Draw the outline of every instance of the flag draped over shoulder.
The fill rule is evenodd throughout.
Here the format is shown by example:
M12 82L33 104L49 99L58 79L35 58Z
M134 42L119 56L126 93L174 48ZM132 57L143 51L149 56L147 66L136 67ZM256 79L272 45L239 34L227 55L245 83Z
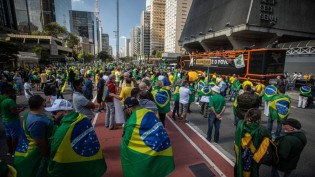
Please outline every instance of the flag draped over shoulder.
M93 127L88 119L82 114L77 113L73 111L61 120L61 125L56 131L51 144L51 159L49 163L48 172L50 177L67 177L71 176L80 177L101 177L105 172L107 168L98 139L95 132Z
M291 102L289 97L286 95L278 95L273 98L273 99L270 103L269 109L270 115L269 117L273 120L278 120L281 122L283 122L288 116L290 112L290 106Z
M131 116L126 123L124 127L124 135L120 146L121 156L121 160L123 169L124 177L164 177L168 175L173 171L175 167L172 149L168 135L165 129L160 121L158 120L153 112L145 108L141 108L134 111Z
M244 120L239 120L236 131L235 138L235 143L234 148L236 156L236 166L235 177L248 177L253 176L251 177L257 176L258 172L258 165L252 160L250 161L243 158L247 155L245 154L251 153L253 154L256 149L255 147L258 147L258 138L259 128L260 128L259 124L246 124ZM246 152L246 148L252 152Z
M265 99L263 100L270 101L271 101L273 97L277 95L277 87L273 85L268 85L266 88L263 98Z
M14 155L14 168L19 172L17 175L19 177L33 177L43 173L43 170L45 170L41 164L43 159L44 159L43 155L41 154L36 144L35 140L31 138L30 133L27 129L27 128L26 124L28 116L28 112L24 115L23 124L22 122L23 131L22 135L20 139ZM52 119L47 129L47 139L50 137L54 127L53 126Z
M157 87L156 89L151 92L153 96L154 100L158 107L159 111L159 112L164 113L168 113L170 110L170 95L169 90L165 90L167 89Z

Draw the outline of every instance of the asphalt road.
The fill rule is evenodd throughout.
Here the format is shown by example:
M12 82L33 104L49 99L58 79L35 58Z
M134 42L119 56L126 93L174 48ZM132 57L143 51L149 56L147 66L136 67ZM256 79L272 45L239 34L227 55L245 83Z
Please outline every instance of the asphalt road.
M315 124L312 118L315 114L315 109L301 109L297 108L297 100L296 100L298 93L296 92L291 92L290 95L292 95L292 104L291 113L289 117L294 118L300 120L302 124L302 128L306 135L308 141L306 146L301 156L297 169L293 172L292 177L311 177L315 176L315 156L313 151L315 146L315 132L313 129ZM233 149L235 132L235 128L233 124L232 102L227 101L227 108L225 113L224 113L220 131L220 141L217 147L219 149L229 158L233 161L235 161L235 157ZM199 112L200 108L198 105L193 103L191 107L192 112L188 116L191 125L200 133L205 137L208 128L207 123L207 119L203 118ZM8 163L12 163L12 156L6 156L7 146L6 148L3 126L0 120L0 159ZM261 166L260 171L260 177L270 177L271 168L267 166ZM17 97L17 103L21 106L27 106L26 100L24 96ZM65 91L64 96L67 100L71 101L71 92L69 86ZM263 116L262 121L262 125L266 126L267 122L267 117ZM39 94L44 96L42 92L35 92L35 94ZM20 115L21 116L25 115L23 111ZM276 125L274 122L274 130ZM47 106L51 106L48 103ZM263 109L262 107L259 109Z
M305 133L308 141L302 153L296 170L292 174L293 177L315 177L315 157L314 153L315 141L315 133L314 129L315 123L313 119L315 114L315 109L303 109L297 108L297 102L296 98L297 92L293 92L293 97L295 97L292 101L291 113L288 117L299 119L302 125L302 129ZM233 148L234 146L235 128L233 124L234 119L233 115L232 106L232 102L229 102L227 98L227 107L226 111L223 116L220 131L220 140L217 146L225 155L233 161L235 161L235 156ZM207 132L208 127L207 123L207 119L202 116L199 112L200 108L198 104L192 104L191 107L192 112L188 116L191 125L200 133L205 137ZM262 165L260 169L260 177L269 177L271 172L271 167ZM264 114L262 120L262 125L267 126L267 118ZM273 130L275 130L276 123L274 121L274 126ZM263 111L263 106L259 108ZM214 135L214 131L212 135Z

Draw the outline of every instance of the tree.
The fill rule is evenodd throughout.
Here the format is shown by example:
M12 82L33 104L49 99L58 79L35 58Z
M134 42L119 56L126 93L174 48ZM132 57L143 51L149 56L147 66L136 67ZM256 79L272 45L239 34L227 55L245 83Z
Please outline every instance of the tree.
M79 56L78 57L82 62L83 60L84 58L84 62L91 62L93 58L93 55L90 53L81 53L77 55Z
M19 48L18 45L13 42L9 41L0 40L0 62L6 62L14 60L18 59L17 58L17 56Z
M98 53L98 58L105 62L107 61L105 60L109 60L113 57L110 55L105 51L102 51Z
M155 56L157 52L156 50L153 50L152 53L153 56Z
M38 57L42 59L48 59L50 55L50 53L49 48L44 47L40 46L37 46L33 48L33 51L37 56Z
M155 55L157 58L161 58L163 53L165 53L163 51L159 51L155 53L157 54Z
M50 22L52 23L47 24L44 29L46 35L52 36L57 38L58 37L66 35L68 33L66 28L64 26L60 26L59 24L55 22Z

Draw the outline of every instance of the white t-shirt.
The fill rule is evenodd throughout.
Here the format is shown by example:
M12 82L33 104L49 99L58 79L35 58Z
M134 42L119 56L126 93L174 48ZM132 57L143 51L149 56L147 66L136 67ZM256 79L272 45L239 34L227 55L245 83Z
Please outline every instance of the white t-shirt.
M24 88L25 96L27 97L31 97L33 94L32 88L30 84L27 82L24 83ZM32 95L29 95L26 91L27 88Z
M185 104L189 103L189 97L191 93L190 89L189 89L185 87L180 87L179 92L180 99L179 100L180 103Z
M106 84L109 80L109 77L106 75L105 74L102 78L106 81L105 82Z

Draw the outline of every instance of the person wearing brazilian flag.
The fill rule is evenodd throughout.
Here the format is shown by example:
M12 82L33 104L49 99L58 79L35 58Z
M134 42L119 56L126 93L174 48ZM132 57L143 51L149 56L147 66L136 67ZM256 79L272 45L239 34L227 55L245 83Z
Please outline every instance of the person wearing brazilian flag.
M298 104L298 108L303 108L304 110L307 106L308 102L308 98L311 97L312 97L311 91L312 91L310 86L308 85L304 85L306 86L302 86L300 89L300 92Z
M267 86L265 90L265 92L263 96L264 101L265 99L264 112L265 116L269 117L269 108L270 102L273 98L273 97L277 95L278 89L276 86L277 82L273 80L271 80L269 81L270 85Z
M200 94L200 99L201 109L200 114L201 114L205 117L203 118L208 118L208 105L210 98L212 95L211 86L209 86L207 82L206 82L203 88L201 89Z
M23 120L22 125L24 132L23 132L18 145L15 152L14 162L14 166L16 169L19 177L33 177L42 176L47 174L47 163L50 155L49 140L53 134L54 127L52 119L51 119L46 115L44 113L46 103L45 99L39 95L35 95L29 98L29 102L30 112L26 113Z
M91 123L85 115L74 111L70 102L63 99L57 99L52 106L53 107L46 108L46 111L51 112L55 123L59 126L56 130L52 138L51 143L50 158L48 168L48 173L49 177L67 177L71 176L80 177L101 177L105 172L107 168L97 136Z
M165 126L165 122L166 114L167 113L170 111L170 91L164 88L163 89L164 85L162 81L157 81L156 84L156 88L155 86L152 92L151 92L153 96L155 102L158 107L158 109L159 117L163 125L164 126Z
M282 124L287 118L289 114L291 101L289 96L285 94L285 88L286 87L282 86L278 88L278 94L272 98L271 102L270 100L269 113L269 117L267 125L267 129L271 132L273 127L273 121L276 120L277 122L277 128L275 134L276 136L280 136L280 133L282 128Z
M124 131L120 147L120 155L124 177L164 177L172 173L175 167L171 143L167 133L161 122L155 115L153 112L143 107L141 107L137 99L133 97L128 97L124 103L125 107L124 109L127 119L127 121L124 126Z
M236 130L235 135L235 140L234 149L236 156L236 161L234 169L234 177L259 177L259 169L260 165L254 160L256 148L257 150L265 137L271 138L271 136L264 126L260 125L261 117L261 111L257 108L251 108L245 113L244 120L239 120Z

